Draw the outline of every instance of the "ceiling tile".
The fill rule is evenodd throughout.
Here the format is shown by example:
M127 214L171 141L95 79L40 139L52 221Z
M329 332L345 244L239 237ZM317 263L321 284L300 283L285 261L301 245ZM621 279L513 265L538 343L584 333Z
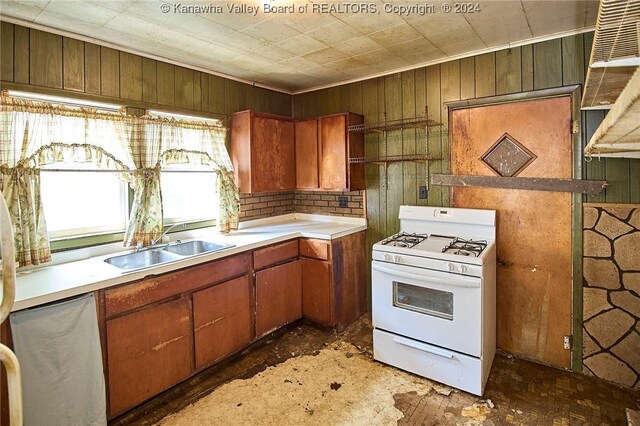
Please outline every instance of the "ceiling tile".
M305 34L325 44L331 46L356 38L362 35L362 34L348 25L340 21L336 21L328 25L315 29Z
M312 13L307 13L305 14L287 15L280 18L278 21L302 33L305 33L334 22L338 19L330 15L324 15ZM309 7L311 7L311 2L308 1Z
M84 2L60 1L61 2L49 3L40 16L42 20L47 20L46 15L52 15L50 19L75 19L79 16L83 16L81 22L99 27L103 25L115 17L120 13L111 9L100 6L89 4Z
M303 57L318 64L324 64L347 58L349 56L331 47L328 47L302 56Z
M278 62L287 59L291 58L295 55L277 46L273 45L269 45L253 51L252 54L263 59L269 60L271 62L275 61Z
M135 3L135 0L112 0L108 1L100 0L87 0L87 3L94 5L111 9L120 12L124 11L134 3Z
M383 47L366 36L361 36L354 39L334 45L333 48L338 50L349 55L355 55L370 51L379 49Z
M403 23L405 21L402 18L395 14L391 14L383 12L379 14L363 13L353 14L344 18L341 14L338 16L341 20L364 35L377 31L395 26ZM382 8L382 5L377 7Z
M407 23L403 22L402 24L398 25L379 31L368 34L368 37L375 42L385 47L390 46L408 41L417 39L423 36Z
M241 32L259 40L266 41L274 44L296 36L301 34L298 31L283 24L276 22L273 20L268 20L246 28Z
M290 38L277 44L277 46L287 51L296 55L302 55L328 47L327 45L305 34L303 34Z
M442 52L431 43L422 37L418 39L412 40L389 47L389 51L413 64L423 63L437 59L443 56Z

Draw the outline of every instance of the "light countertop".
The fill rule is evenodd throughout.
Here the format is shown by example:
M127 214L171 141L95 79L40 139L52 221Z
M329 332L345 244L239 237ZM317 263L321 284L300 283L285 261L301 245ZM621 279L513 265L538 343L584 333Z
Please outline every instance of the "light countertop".
M209 228L185 234L186 238L178 233L172 235L172 239L178 238L184 241L195 238L212 241L234 244L235 247L217 252L202 254L134 271L123 271L103 261L106 257L132 252L132 249L95 256L95 250L85 250L83 259L39 267L18 272L16 283L16 295L13 311L20 310L144 278L150 275L157 275L236 254L286 240L303 237L332 240L367 229L366 219L293 213L266 219L262 219L241 223L239 230L224 234L218 232L216 228Z

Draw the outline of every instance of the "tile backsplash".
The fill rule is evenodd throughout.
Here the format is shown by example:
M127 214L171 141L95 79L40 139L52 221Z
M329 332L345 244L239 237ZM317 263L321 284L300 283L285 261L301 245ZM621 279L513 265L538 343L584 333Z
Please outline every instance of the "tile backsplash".
M300 213L319 214L353 217L365 217L365 191L351 191L347 192L333 191L293 191L289 192L273 192L246 194L240 194L241 209L240 214L240 221L244 221L286 214L296 212ZM340 207L339 197L346 197L346 207Z

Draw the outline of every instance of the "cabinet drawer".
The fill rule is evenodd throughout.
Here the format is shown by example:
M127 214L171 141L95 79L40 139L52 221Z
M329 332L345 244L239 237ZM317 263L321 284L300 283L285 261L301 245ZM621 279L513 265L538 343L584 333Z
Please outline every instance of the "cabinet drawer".
M105 313L107 317L161 300L211 284L227 280L249 272L249 253L242 254L174 272L111 289L105 290Z
M298 256L298 240L294 240L279 244L260 249L254 251L253 255L254 269L258 270L285 260L293 258Z
M330 260L330 242L324 240L308 239L300 239L300 254L305 257L307 257L324 260Z

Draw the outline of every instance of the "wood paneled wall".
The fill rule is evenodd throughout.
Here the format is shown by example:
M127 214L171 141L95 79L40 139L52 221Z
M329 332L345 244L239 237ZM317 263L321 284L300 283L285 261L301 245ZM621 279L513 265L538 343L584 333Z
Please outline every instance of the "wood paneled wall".
M481 55L363 81L294 96L294 118L302 118L345 111L364 114L366 123L381 121L385 113L388 120L423 114L426 105L430 117L445 124L444 130L430 135L428 141L430 155L441 160L430 162L430 173L449 172L449 143L447 129L447 111L444 105L447 101L476 98L577 84L583 84L594 33L586 33ZM366 193L369 228L367 235L367 253L373 243L397 231L399 227L397 216L401 204L449 206L449 190L445 187L431 186L426 200L418 199L418 186L425 185L426 177L425 164L405 163L390 163L385 173L383 166L366 165ZM609 182L608 188L601 195L585 197L585 201L602 201L616 203L640 203L640 160L620 159L595 159L583 165L583 177L589 179L603 179ZM380 135L367 135L365 148L366 156L421 153L425 152L425 131L406 130L389 135L386 148ZM604 116L604 111L582 112L582 142L584 147Z
M291 116L291 96L247 84L82 41L8 23L2 21L0 47L0 76L3 88L14 87L12 83L30 90L73 97L78 95L115 103L143 108L171 110L198 115L217 114L227 115L240 110L251 109L287 116Z

